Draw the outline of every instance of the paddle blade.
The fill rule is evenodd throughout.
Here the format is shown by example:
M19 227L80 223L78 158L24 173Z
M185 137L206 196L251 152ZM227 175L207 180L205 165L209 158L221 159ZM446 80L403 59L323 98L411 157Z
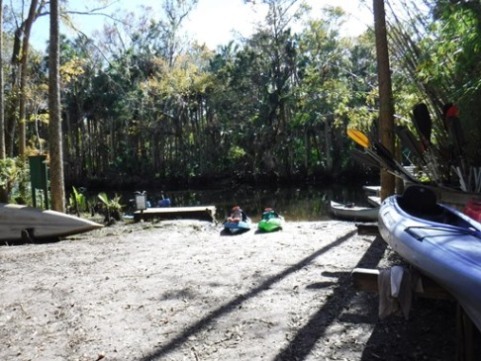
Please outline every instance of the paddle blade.
M448 102L443 108L444 125L452 141L455 146L458 156L463 156L463 149L466 143L464 135L458 115L459 115L459 109L454 105Z
M423 102L414 106L413 111L413 121L419 134L422 138L425 145L431 144L430 137L431 139L432 121L427 107Z
M352 128L347 130L347 135L355 142L364 148L368 148L370 146L370 142L368 137L365 134L358 130Z

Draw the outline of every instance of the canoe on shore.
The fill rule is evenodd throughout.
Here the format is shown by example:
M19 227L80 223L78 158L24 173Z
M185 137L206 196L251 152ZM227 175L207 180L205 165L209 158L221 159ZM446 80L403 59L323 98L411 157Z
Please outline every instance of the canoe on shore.
M51 239L68 236L97 229L103 226L91 221L74 216L50 210L44 210L23 205L9 204L4 204L0 203L0 241L20 241L33 242L39 240Z
M342 204L334 201L330 201L330 214L336 218L353 221L376 222L378 217L379 208L375 207L368 207L358 206L351 204Z
M412 186L406 189L402 196L391 196L385 199L380 207L378 224L381 236L392 248L396 252L409 263L423 273L437 282L449 292L460 304L479 330L481 330L481 224L475 221L456 209L437 202L436 194L430 189L420 186Z

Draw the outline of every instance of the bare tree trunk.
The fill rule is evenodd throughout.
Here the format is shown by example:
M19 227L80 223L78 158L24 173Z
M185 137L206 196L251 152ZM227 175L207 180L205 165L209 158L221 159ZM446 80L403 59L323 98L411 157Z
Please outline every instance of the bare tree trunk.
M5 132L5 126L4 105L4 82L3 63L3 59L4 58L0 57L0 159L6 159ZM3 52L3 0L0 0L0 54L4 53Z
M29 11L28 17L25 26L22 43L21 67L20 80L20 88L19 111L19 155L24 157L26 149L26 100L26 89L28 61L29 45L30 34L32 26L36 17L36 15L38 0L32 0Z
M377 60L380 104L379 117L379 135L382 143L393 155L394 143L394 137L393 133L394 123L394 107L392 93L392 88L388 47L385 16L384 0L373 0ZM395 187L395 181L394 176L383 170L381 172L381 200L394 193Z
M63 157L62 136L61 117L60 94L59 63L59 9L58 0L50 0L50 35L49 58L49 89L50 135L50 175L52 199L52 208L57 211L65 212L65 197L64 180Z
M0 160L6 159L5 133L5 128L4 105L4 85L3 60L0 55ZM0 54L4 53L3 52L3 0L0 0ZM0 202L5 203L8 201L8 195L7 190L0 186Z
M331 129L332 115L327 115L324 124L324 145L325 149L326 169L331 175L333 172L334 162L332 154L332 133Z

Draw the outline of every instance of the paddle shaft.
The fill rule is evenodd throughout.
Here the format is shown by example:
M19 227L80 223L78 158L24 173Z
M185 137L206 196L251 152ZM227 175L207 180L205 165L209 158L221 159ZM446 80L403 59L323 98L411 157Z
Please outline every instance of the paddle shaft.
M364 148L367 154L369 154L372 158L376 160L390 173L394 175L402 178L409 181L414 182L419 182L411 174L404 169L404 167L397 162L389 151L382 144L378 142L374 142L374 146L370 147L371 143L366 135L360 131L355 129L348 129L347 132L348 136L358 144Z

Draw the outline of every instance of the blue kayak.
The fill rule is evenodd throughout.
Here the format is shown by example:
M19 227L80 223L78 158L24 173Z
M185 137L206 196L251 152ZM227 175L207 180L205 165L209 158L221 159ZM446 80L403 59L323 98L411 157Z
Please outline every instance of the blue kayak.
M422 186L412 186L406 189L402 196L392 196L387 198L382 202L379 212L378 224L380 233L383 239L403 258L422 273L439 283L443 287L456 299L477 327L481 331L481 224L455 209L438 203L434 192Z
M224 230L232 234L241 233L250 230L251 226L251 224L250 220L245 220L247 221L230 222L228 221L224 222L223 227L224 225Z
M232 234L241 233L250 230L251 226L251 220L242 209L238 206L234 206L231 211L231 214L227 218L223 225L225 231Z

